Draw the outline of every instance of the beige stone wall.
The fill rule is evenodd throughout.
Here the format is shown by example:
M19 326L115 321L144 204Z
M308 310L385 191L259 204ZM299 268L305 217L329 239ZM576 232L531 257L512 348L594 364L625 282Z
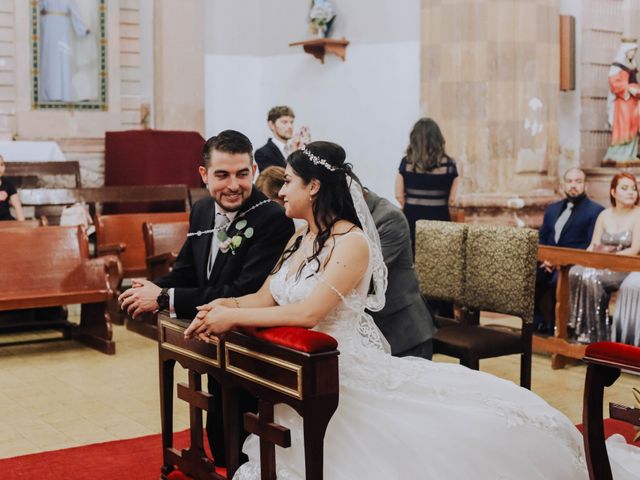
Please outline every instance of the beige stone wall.
M424 0L422 12L422 81L421 94L424 112L439 123L447 140L447 150L458 162L462 175L458 203L472 210L487 207L506 207L506 199L518 194L530 205L546 201L556 186L558 146L557 110L559 87L558 3L553 0L505 1L492 0L470 1L442 1Z

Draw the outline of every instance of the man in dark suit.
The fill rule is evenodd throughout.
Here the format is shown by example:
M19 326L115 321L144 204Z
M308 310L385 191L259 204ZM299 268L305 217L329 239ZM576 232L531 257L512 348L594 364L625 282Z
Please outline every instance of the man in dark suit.
M566 198L550 205L545 212L542 226L539 231L539 244L544 245L583 249L587 248L592 239L596 219L604 207L588 198L586 192L586 174L580 168L571 168L564 174L564 191ZM555 292L557 280L557 274L548 262L542 262L538 266L536 281L534 326L540 332L552 334L555 326Z
M286 217L283 208L275 202L270 201L252 185L256 168L252 156L253 148L248 138L239 132L227 130L208 140L204 148L204 160L198 171L212 196L194 203L190 217L189 235L179 254L172 271L154 284L146 280L134 281L133 287L120 296L121 307L135 317L142 313L164 309L169 311L172 317L192 320L197 312L196 308L217 298L240 296L256 292L263 284L294 232L293 221ZM224 465L223 422L220 386L210 376L209 389L214 396L215 410L207 416L207 433L217 465ZM255 410L255 400L247 395L240 395L240 415L249 410Z
M293 136L293 124L295 117L293 110L287 106L276 106L271 109L268 114L268 126L273 135L264 146L256 150L255 155L255 159L261 173L270 166L278 166L285 167L285 161L290 152L288 142Z
M385 306L380 312L369 312L391 346L392 354L396 356L415 356L431 359L433 350L432 338L435 328L432 316L420 292L418 281L414 268L408 221L402 211L384 198L380 197L370 190L365 190L366 203L373 218L380 237L383 258L388 270L388 285Z

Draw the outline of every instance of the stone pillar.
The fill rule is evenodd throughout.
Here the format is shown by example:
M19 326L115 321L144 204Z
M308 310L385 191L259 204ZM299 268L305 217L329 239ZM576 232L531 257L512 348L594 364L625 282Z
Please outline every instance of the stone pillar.
M155 19L154 26L155 50L154 123L156 129L193 130L204 134L204 24L203 13L205 9L204 0L155 0Z
M467 220L496 220L500 223L512 223L505 217L501 220L493 218L505 212L508 198L518 195L525 200L526 208L539 210L553 199L557 183L558 145L559 53L559 6L556 0L465 0L459 1L437 0L422 0L421 77L421 99L423 111L439 123L447 141L447 152L457 160L462 175L457 203L464 208ZM538 211L533 218L524 220L529 224L535 224L540 220Z

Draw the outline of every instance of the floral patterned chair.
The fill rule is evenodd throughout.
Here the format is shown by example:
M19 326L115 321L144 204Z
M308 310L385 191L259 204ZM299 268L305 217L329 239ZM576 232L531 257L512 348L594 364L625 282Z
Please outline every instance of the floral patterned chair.
M416 233L416 266L421 282L422 293L428 298L450 300L460 307L457 322L438 322L441 327L434 336L434 352L460 359L461 364L477 370L481 359L514 354L521 354L521 386L531 388L531 343L537 243L538 236L536 231L529 229L483 225L446 224L446 222L418 222ZM522 328L516 329L479 324L479 315L481 310L516 316L522 320Z

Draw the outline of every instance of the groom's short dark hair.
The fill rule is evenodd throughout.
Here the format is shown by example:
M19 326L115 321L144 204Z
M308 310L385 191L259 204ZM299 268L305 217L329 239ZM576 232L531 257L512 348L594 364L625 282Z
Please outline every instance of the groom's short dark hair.
M239 153L247 153L249 156L251 165L253 162L253 147L251 142L247 136L235 130L224 130L217 135L209 138L205 144L203 151L203 166L208 169L212 150L234 154Z

